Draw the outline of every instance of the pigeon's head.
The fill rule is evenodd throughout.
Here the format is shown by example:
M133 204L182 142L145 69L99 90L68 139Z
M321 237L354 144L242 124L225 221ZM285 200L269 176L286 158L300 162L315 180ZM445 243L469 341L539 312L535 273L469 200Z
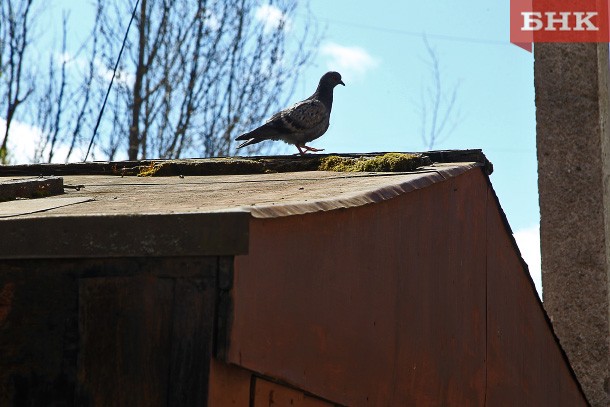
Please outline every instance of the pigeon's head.
M331 89L340 84L344 86L345 86L344 82L342 80L341 76L338 72L332 71L326 73L321 77L320 81L320 85L327 86L329 86Z

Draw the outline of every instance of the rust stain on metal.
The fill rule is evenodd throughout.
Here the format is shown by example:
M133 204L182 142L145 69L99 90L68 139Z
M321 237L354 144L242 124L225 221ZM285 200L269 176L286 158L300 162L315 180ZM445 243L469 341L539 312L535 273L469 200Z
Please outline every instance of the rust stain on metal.
M485 332L482 320L471 315L485 315L485 221L480 215L485 212L486 185L479 169L376 204L351 209L272 219L252 220L249 256L236 256L235 309L229 361L255 371L264 372L329 400L346 405L481 405L485 386Z
M487 347L487 401L489 405L581 406L588 404L552 331L552 327L546 319L534 287L515 250L510 235L506 233L501 216L493 204L488 206L487 215L487 260L488 264ZM490 190L489 202L495 202L492 189Z
M212 358L210 366L209 381L208 407L248 406L250 398L251 373L246 370L233 365L229 365Z
M301 391L283 386L257 377L254 382L254 386L253 399L250 404L254 407L334 407L335 405L308 395Z

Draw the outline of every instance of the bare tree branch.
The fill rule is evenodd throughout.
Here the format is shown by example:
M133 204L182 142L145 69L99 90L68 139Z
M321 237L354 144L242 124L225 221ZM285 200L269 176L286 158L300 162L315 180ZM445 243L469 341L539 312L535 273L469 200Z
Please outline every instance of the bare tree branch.
M179 157L185 154L204 156L228 155L234 152L233 138L248 127L262 120L287 92L285 84L293 84L302 67L309 61L310 55L300 47L289 54L286 50L288 31L286 22L296 8L296 0L283 0L275 4L283 17L273 29L269 29L269 22L258 21L254 15L259 3L253 0L199 0L195 2L172 2L165 0L143 0L140 5L137 29L127 47L132 58L121 65L121 71L133 81L123 81L116 91L121 97L119 101L130 116L129 128L110 128L111 133L129 134L128 149L130 159L146 157L151 154L162 157ZM100 37L104 38L104 55L115 54L117 33L111 32L122 28L121 24L106 23L100 31ZM122 2L116 0L105 6L107 12L121 10L123 16L127 10L122 8ZM301 43L310 42L309 31L305 30ZM103 19L112 22L112 16Z
M119 61L113 86L94 146L95 157L114 159L120 153L134 159L151 157L214 156L234 154L236 145L233 141L237 135L258 124L290 97L301 70L310 60L318 39L310 29L313 23L309 20L303 30L293 31L291 25L297 9L297 0L277 0L265 6L273 8L271 17L262 16L259 0L140 0L134 26L126 39L124 57ZM41 131L40 143L33 155L40 161L70 160L87 146L111 77L134 3L118 0L96 0L95 20L91 33L75 54L69 53L68 17L64 15L61 40L56 51L52 50L36 76L29 72L25 76L22 70L36 65L26 53L30 29L35 22L30 16L30 7L35 0L5 0L0 3L0 90L1 94L0 111L6 114L7 128L0 144L0 161L5 161L10 125L20 105L27 100L27 111L32 113L32 124ZM258 145L248 150L255 153L270 147Z
M93 83L96 73L96 62L98 58L98 37L95 35L91 35L92 42L91 51L86 73L84 75L82 84L77 92L77 94L80 99L80 106L75 112L74 126L69 137L70 141L68 151L64 160L68 162L75 149L77 143L81 140L82 130L86 120L86 115L88 111L93 91ZM95 34L98 28L101 15L101 9L98 2L96 11L92 33Z
M29 44L30 15L33 0L3 0L0 4L0 43L4 44L1 50L3 55L2 59L5 63L2 77L4 90L0 100L0 107L5 113L5 129L0 146L0 163L7 163L7 148L11 125L19 107L33 93L34 85L30 82L26 84L24 80L24 70L26 58L26 51Z
M457 94L459 86L457 83L449 88L449 92L447 95L447 89L442 76L439 58L436 49L431 46L425 35L423 39L427 54L432 82L431 86L422 90L419 104L419 108L421 116L421 132L422 140L427 149L432 150L436 144L446 140L453 132L461 119L460 113L456 109Z

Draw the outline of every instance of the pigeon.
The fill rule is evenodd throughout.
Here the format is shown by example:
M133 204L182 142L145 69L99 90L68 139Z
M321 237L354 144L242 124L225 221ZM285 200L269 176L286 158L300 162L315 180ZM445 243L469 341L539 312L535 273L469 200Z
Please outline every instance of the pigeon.
M328 129L333 99L333 90L338 84L345 85L339 72L329 71L322 76L315 92L308 98L290 107L275 114L261 126L236 138L236 140L246 140L237 147L237 149L267 140L281 140L289 144L294 144L302 156L308 151L316 152L324 150L307 146L306 144L322 136Z

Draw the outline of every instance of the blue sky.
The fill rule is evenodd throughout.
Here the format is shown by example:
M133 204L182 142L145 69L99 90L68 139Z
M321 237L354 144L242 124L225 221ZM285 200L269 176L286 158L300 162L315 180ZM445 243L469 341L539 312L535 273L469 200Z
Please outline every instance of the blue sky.
M457 104L462 115L454 132L443 142L436 145L434 149L458 149L481 148L495 168L491 180L540 292L539 211L537 189L533 55L509 43L509 2L493 2L482 0L463 2L440 0L434 2L377 0L359 7L347 0L311 0L311 11L326 29L322 45L333 44L365 52L372 60L364 70L344 68L345 88L336 88L331 126L327 134L312 144L332 152L403 151L421 151L426 149L421 137L421 115L417 105L423 88L430 85L431 79L423 38L424 33L439 57L443 79L448 84L459 83ZM330 68L340 70L340 58L321 52L303 79L308 88L294 98L308 95L321 73Z
M429 86L431 79L422 36L410 33L426 33L430 43L437 50L444 79L448 84L459 83L457 102L462 118L449 138L435 146L436 149L482 148L495 167L492 181L513 228L517 230L535 226L540 221L537 200L535 141L535 117L532 55L509 43L509 4L494 6L488 1L470 0L467 4L448 1L426 2L377 1L374 8L357 8L347 1L328 2L312 0L312 12L327 26L321 48L330 43L363 50L375 61L362 73L350 68L343 73L347 87L336 89L331 128L315 145L337 152L383 151L420 151L425 149L421 136L421 115L417 107L423 87ZM321 72L338 64L335 57L320 52L314 67L310 68L303 79L310 85L303 97L314 87Z
M344 0L310 0L310 10L323 34L313 65L307 69L296 88L294 100L298 101L312 93L321 74L330 69L341 72L347 85L336 89L330 130L311 145L331 152L422 151L426 149L421 137L421 113L418 107L422 92L432 81L423 38L424 33L439 57L442 79L449 87L459 83L456 104L461 115L453 133L445 140L435 145L434 149L458 149L481 148L495 167L491 179L523 253L539 285L539 214L537 190L533 64L533 55L509 43L509 2L491 2L487 0L421 2L412 0L394 1L357 2ZM49 24L59 30L61 9L70 9L70 41L76 45L92 24L92 9L88 1L55 0L55 13L48 13ZM307 12L302 8L290 23L295 36L305 23Z

